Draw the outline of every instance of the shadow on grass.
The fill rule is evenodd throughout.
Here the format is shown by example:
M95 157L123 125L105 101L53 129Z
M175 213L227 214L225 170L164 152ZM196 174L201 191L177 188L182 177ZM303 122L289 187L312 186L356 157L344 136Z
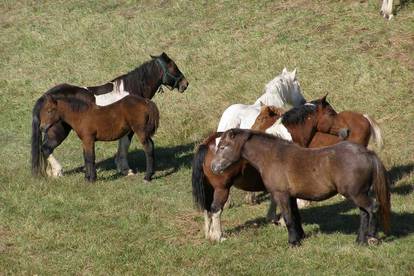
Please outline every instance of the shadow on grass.
M414 0L400 0L400 3L399 4L395 6L395 8L393 12L394 15L397 15L401 10L407 8L405 7L409 5L407 4L414 3Z
M196 143L188 143L188 144L169 147L155 147L155 176L152 178L155 179L167 176L176 172L181 168L187 168L191 167L191 163L193 156L193 149ZM146 167L145 163L146 161L144 152L139 148L128 153L128 158L129 166L133 169L135 173L140 173L145 172ZM100 161L96 163L97 170L116 170L114 159L114 156ZM84 171L84 167L82 166L64 172L66 174L76 174ZM116 173L110 176L102 178L98 177L101 180L114 180L123 176L122 174Z
M355 205L351 202L347 200L344 200L331 205L315 206L300 210L303 225L310 224L315 224L319 225L319 231L315 232L328 233L326 234L337 232L356 235L359 227L359 211L355 214L344 214L352 209L356 209ZM410 235L414 233L414 214L405 212L403 213L392 213L391 218L391 232L387 239L389 241L402 237ZM263 217L258 217L260 218L253 219L226 231L230 234L236 234L249 229L256 229L264 226L268 224L267 220ZM315 233L306 233L308 237L313 235Z

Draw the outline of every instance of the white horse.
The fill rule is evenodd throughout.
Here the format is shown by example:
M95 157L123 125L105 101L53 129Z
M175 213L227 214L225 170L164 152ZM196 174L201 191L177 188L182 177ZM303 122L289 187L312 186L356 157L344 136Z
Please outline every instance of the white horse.
M250 129L259 114L261 105L272 105L278 107L282 107L289 105L298 106L305 103L306 101L302 94L299 81L297 79L296 68L290 73L285 67L281 74L277 76L267 84L266 84L263 95L257 99L255 103L251 105L239 104L234 104L228 107L223 113L218 125L217 132L223 132L232 128L237 128Z

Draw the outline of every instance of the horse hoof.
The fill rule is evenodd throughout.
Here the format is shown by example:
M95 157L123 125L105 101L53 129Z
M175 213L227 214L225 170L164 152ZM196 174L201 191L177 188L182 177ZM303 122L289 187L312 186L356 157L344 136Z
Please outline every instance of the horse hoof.
M377 246L379 243L379 239L374 237L369 237L367 240L368 245L371 246Z
M290 247L295 248L301 246L301 245L300 241L292 241L294 242L289 242Z

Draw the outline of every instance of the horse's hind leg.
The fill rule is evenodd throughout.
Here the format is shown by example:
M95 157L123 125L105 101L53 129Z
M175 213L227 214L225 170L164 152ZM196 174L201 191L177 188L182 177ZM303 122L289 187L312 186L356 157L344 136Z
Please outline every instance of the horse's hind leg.
M82 139L83 145L83 150L85 165L85 176L86 180L91 181L95 181L96 179L95 155L95 152L94 141L91 139L84 139L83 141Z
M135 132L143 146L144 154L145 152L146 162L146 172L144 178L145 181L151 181L151 179L154 173L154 144L153 140L149 137L146 137L145 133Z
M66 138L70 132L71 128L69 125L63 122L57 122L51 127L50 127L45 135L44 143L42 145L42 152L47 160L49 165L46 171L49 176L57 177L62 175L62 167L60 164L52 154L55 148L59 146Z
M127 158L129 146L130 146L132 138L134 134L135 133L131 132L120 139L118 145L118 149L117 153L115 157L115 162L118 172L123 174L124 175L132 175L133 173L129 166Z
M376 211L375 202L369 197L367 193L363 194L356 196L351 196L351 198L354 202L360 209L360 214L361 218L360 223L360 227L357 238L357 242L360 244L377 244L378 240L376 236L377 232L377 226Z
M209 233L208 238L213 241L222 241L225 239L222 237L221 218L221 214L224 206L228 198L229 194L229 189L223 188L225 189L219 189L217 187L214 191L214 198L211 207L211 218L212 220Z

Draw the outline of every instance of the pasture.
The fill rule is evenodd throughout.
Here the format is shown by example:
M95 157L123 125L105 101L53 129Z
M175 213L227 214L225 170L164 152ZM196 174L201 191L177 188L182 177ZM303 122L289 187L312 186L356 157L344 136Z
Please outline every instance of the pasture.
M221 275L238 274L275 274L414 275L414 269L414 5L413 1L395 1L397 15L389 22L379 16L380 1L314 1L298 0L284 1L106 1L6 1L0 3L0 235L0 274L195 274ZM226 241L216 244L206 241L202 229L204 217L193 208L191 193L191 161L194 148L209 132L215 130L222 111L232 103L253 103L261 94L265 84L283 70L297 68L303 93L309 101L329 92L328 100L337 111L352 110L369 114L379 122L386 145L379 155L387 168L393 184L391 234L377 247L356 246L355 237L359 221L358 210L338 196L301 210L304 230L308 235L300 248L288 248L286 228L263 223L268 201L255 206L245 205L241 191L233 190L233 207L224 211L222 217ZM30 172L31 111L37 98L54 85L65 82L82 86L99 85L131 70L163 50L175 61L190 83L183 95L166 89L153 98L160 111L160 126L155 136L155 179L149 184L144 183L145 158L139 142L133 140L129 155L130 165L139 172L136 176L126 178L117 174L113 159L118 144L98 142L96 147L98 180L91 185L84 180L81 142L73 132L54 154L62 163L65 175L57 179L34 179Z

